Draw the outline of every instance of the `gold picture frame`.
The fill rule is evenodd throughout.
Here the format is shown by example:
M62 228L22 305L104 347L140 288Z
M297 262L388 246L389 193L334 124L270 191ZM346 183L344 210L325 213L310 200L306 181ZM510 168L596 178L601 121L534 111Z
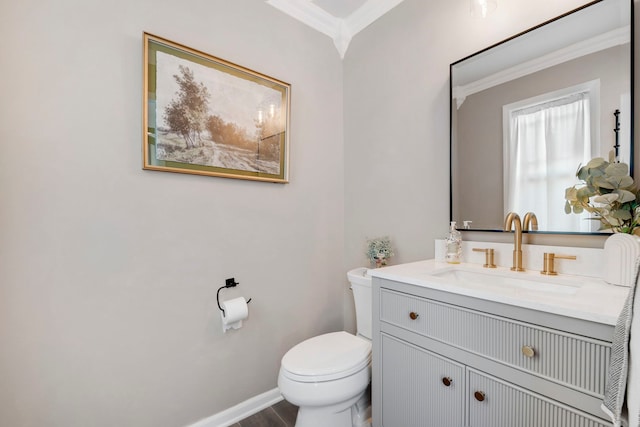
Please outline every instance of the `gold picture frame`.
M290 93L290 85L284 82L207 54L144 32L143 152L143 169L281 183L288 183Z

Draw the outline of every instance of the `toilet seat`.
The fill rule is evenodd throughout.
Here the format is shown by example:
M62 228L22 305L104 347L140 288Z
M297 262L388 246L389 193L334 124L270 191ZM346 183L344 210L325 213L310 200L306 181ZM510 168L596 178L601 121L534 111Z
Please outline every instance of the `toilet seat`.
M368 367L371 359L371 342L343 331L320 335L306 340L292 348L284 355L281 365L281 373L291 380L299 382L317 382L330 381L347 377Z

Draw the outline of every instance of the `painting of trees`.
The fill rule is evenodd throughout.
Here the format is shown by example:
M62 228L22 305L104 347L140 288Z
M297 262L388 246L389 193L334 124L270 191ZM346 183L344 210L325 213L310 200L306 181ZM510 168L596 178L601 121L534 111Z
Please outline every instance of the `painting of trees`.
M232 145L238 147L245 147L249 149L254 149L256 142L253 138L249 136L246 130L233 123L227 122L218 116L216 115L210 115L207 121L207 129L212 140L225 145Z
M277 182L286 182L287 136L289 85L247 69L153 36L145 34L148 43L145 54L148 60L145 66L146 119L145 168L211 175L229 176Z
M202 138L201 137L202 132L205 128L208 115L208 107L210 96L207 89L203 83L198 83L195 81L193 71L184 65L179 65L180 75L174 74L173 76L180 88L176 98L173 99L167 107L165 113L165 121L170 131L180 134L184 139L186 144L186 148L192 148L201 145Z

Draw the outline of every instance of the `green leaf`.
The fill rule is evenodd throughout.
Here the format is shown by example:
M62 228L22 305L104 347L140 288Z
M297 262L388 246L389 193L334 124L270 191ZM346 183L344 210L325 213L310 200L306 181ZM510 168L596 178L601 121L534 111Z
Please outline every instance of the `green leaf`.
M614 218L616 218L620 220L630 220L632 217L631 213L627 210L623 209L619 209L611 212L610 211L610 216Z
M593 168L597 168L607 163L604 158L598 157L592 159L587 163L586 167L591 169Z
M633 185L633 180L631 177L627 176L611 176L613 177L608 177L607 176L606 181L610 184L616 189L621 188L625 188L629 187Z
M618 188L628 188L633 187L634 183L633 178L632 179L629 175L625 175L627 176L618 177Z
M574 205L573 208L573 213L578 214L580 214L584 212L584 210L582 206L580 205Z
M589 174L591 178L593 178L605 175L604 168L605 167L600 167L602 168L593 168L589 169Z
M570 203L567 201L566 200L564 208L565 214L570 214L572 213L572 209Z
M624 203L632 201L636 199L636 198L635 194L629 191L621 189L617 189L614 193L611 194L618 194L619 196L618 200L616 200L620 203Z
M610 204L616 201L620 198L620 195L614 192L614 193L605 194L597 196L593 198L593 202L597 203L606 204Z
M576 172L576 176L581 180L585 182L589 175L589 171L587 167L585 167L579 166L578 170Z
M629 169L627 164L623 163L612 163L607 166L604 173L610 176L627 176L628 174Z
M593 185L602 188L609 189L613 189L617 188L614 183L611 183L606 177L602 176L598 176L593 178Z
M565 198L566 200L575 201L577 200L577 189L574 187L570 187L565 189Z
M593 191L588 187L583 187L579 189L578 189L576 193L577 200L578 199L587 199L596 194L594 191Z

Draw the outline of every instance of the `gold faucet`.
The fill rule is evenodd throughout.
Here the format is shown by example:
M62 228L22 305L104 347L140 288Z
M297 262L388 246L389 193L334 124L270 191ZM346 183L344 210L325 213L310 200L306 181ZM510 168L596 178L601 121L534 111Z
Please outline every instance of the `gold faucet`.
M536 216L535 213L531 212L527 212L524 217L522 225L524 231L530 230L535 231L539 230L538 229L538 221Z
M522 243L522 224L520 218L518 214L514 212L509 212L505 219L504 227L504 231L511 231L514 223L515 223L514 242L513 261L513 265L511 268L512 271L525 271L522 265L522 251L521 247Z

